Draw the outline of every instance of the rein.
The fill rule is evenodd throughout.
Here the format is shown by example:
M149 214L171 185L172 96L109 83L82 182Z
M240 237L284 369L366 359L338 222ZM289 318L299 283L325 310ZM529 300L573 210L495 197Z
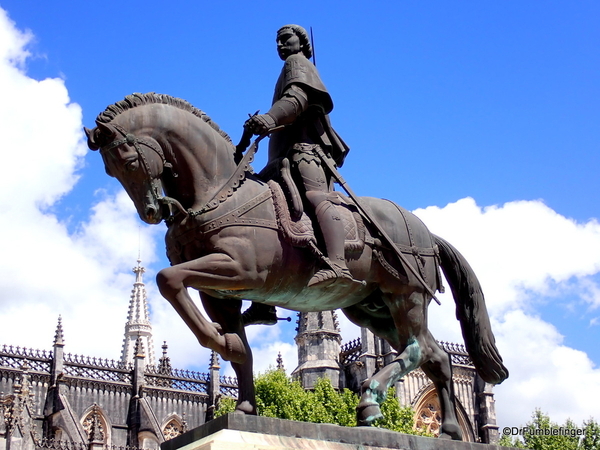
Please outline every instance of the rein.
M217 208L219 204L225 202L230 197L240 184L246 177L246 172L250 169L250 165L258 148L258 143L268 135L268 133L260 136L254 141L250 148L246 153L237 166L235 170L228 180L204 206L196 211L188 209L187 213L192 217L196 217Z

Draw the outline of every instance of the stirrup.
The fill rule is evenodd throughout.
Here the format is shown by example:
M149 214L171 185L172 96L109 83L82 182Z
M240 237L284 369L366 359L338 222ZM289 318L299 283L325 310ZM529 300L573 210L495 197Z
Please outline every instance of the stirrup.
M339 267L337 264L333 264L336 270L333 268L322 269L315 273L308 283L308 287L328 287L337 284L345 283L350 284L354 282L365 285L365 282L354 279L348 269Z
M276 308L273 306L253 302L249 308L242 314L242 321L244 326L253 325L275 325L278 321L276 313Z

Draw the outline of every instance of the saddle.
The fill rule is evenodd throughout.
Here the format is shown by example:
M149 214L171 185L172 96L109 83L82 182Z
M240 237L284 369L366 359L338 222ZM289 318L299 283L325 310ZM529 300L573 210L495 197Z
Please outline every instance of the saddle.
M308 247L312 249L316 248L317 244L317 240L311 220L303 210L300 214L293 215L290 211L287 199L280 184L270 179L267 183L271 191L274 207L279 228L286 240L292 245L296 247ZM339 204L334 205L343 221L345 233L345 249L346 253L360 253L364 249L365 243L365 226L362 217L351 200L337 192L331 192L339 198Z

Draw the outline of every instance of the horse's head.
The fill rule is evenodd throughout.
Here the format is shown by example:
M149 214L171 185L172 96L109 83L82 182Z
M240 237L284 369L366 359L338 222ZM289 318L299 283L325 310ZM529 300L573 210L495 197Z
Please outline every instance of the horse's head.
M93 150L100 150L107 174L117 179L122 185L134 203L141 219L145 222L151 224L157 224L169 216L170 211L164 196L161 178L164 168L169 165L160 146L157 141L149 137L138 137L128 132L118 125L97 122L97 127L91 130L86 128L85 132L88 139L88 147Z
M212 208L214 197L227 182L237 168L234 159L235 148L229 136L220 129L207 115L184 100L162 94L151 93L143 94L135 93L107 107L96 119L96 126L93 130L85 129L90 150L100 150L107 174L118 179L133 201L142 220L153 225L170 217L172 206L185 215L192 211L198 214ZM240 182L236 178L231 184Z

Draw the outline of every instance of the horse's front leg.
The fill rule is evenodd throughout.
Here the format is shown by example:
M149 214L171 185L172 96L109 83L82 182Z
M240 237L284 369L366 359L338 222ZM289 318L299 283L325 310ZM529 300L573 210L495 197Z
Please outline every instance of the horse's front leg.
M208 321L194 303L187 290L188 287L199 289L245 289L254 287L252 280L247 281L241 264L225 254L212 254L201 258L180 264L161 270L157 275L157 284L161 293L172 305L199 341L201 345L217 352L226 360L242 364L246 358L246 347L237 333L222 333L221 326Z
M210 318L222 326L223 332L228 333L234 333L238 335L244 344L246 357L245 361L241 364L232 362L232 366L236 374L238 382L238 397L236 411L242 413L256 415L256 405L255 392L253 380L253 363L251 350L247 340L241 314L241 300L233 299L222 300L211 296L205 293L200 293L206 311Z

